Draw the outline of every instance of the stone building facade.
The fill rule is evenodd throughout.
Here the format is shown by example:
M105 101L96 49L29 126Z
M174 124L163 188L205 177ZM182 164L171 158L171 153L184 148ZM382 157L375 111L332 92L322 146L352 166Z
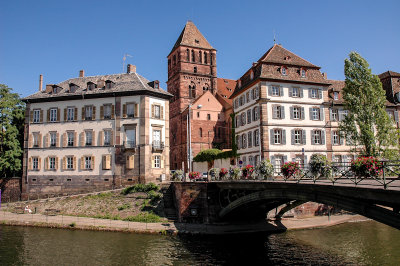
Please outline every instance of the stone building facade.
M188 21L168 56L168 77L167 86L168 90L173 96L170 105L170 120L171 128L170 132L171 148L171 169L181 169L188 170L188 153L190 145L193 157L201 150L215 147L222 148L230 148L230 128L232 108L231 103L230 96L233 92L236 82L228 79L217 78L217 72L216 51L209 43L192 22ZM189 144L189 135L191 135L191 145ZM192 130L188 135L188 128ZM190 111L190 116L188 121L188 114Z
M85 77L82 70L78 78L69 79L58 84L47 85L43 91L41 83L38 92L23 99L26 103L23 179L23 192L33 195L42 194L67 194L108 189L136 183L160 182L169 178L169 99L173 96L161 88L158 81L149 81L137 73L134 65L128 65L128 73L109 75Z

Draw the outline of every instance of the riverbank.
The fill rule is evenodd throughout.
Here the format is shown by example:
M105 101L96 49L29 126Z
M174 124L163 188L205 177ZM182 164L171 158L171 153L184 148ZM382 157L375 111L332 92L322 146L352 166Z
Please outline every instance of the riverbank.
M226 234L245 233L260 232L275 233L282 232L289 230L308 229L326 227L348 222L355 222L369 220L361 215L347 215L322 216L303 218L288 218L274 221L274 220L265 223L249 224L220 224L216 225L204 224L193 224L169 222L156 223L136 222L106 219L102 219L83 217L61 215L49 216L41 214L18 214L5 211L0 211L0 224L8 225L59 228L79 230L115 231L125 232L155 234L210 234L215 235Z

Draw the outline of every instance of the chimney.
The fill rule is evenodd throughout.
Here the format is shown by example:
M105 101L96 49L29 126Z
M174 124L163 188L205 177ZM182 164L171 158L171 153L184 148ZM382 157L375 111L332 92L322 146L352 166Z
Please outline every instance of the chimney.
M322 74L323 77L326 81L327 79L327 73L325 72L323 73Z
M136 73L136 66L132 65L133 64L128 64L127 67L127 72L128 74L132 73Z
M39 81L39 91L42 91L43 83L43 76L44 75L40 74Z
M52 92L53 88L53 85L49 84L47 84L46 87L46 93L48 93Z
M79 77L84 77L84 70L80 70L79 75Z

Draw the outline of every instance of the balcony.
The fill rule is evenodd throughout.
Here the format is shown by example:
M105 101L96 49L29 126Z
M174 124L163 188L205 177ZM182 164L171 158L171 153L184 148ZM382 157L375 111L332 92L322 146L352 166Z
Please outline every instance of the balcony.
M135 151L136 147L136 142L134 141L124 141L124 149L127 150L131 150Z
M153 141L152 146L153 153L155 151L163 151L164 147L164 142L158 141Z

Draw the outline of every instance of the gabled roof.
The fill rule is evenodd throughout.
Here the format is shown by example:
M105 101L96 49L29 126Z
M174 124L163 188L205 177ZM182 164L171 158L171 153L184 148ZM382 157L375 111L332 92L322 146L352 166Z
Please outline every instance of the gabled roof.
M169 98L173 95L160 88L156 89L149 85L149 80L136 73L125 73L123 74L117 74L92 76L72 78L54 85L60 87L60 91L56 93L46 92L47 90L39 91L22 99L25 101L55 101L77 97L77 96L84 97L101 97L113 93L122 93L126 94L139 93L157 95L165 98ZM104 87L98 87L92 90L88 90L87 85L89 83L99 84L108 80L114 83L113 87L109 89L105 89ZM75 92L70 92L70 84L74 84L78 86Z
M278 44L274 44L274 46L267 51L257 62L271 63L287 65L291 65L308 67L315 68L320 68L295 54L284 48L280 45Z
M232 105L232 99L230 99L230 97L233 93L235 89L237 81L235 80L221 78L217 78L217 94L222 100L231 105Z
M379 78L382 79L389 77L400 77L400 73L392 71L387 71L378 75Z
M214 49L209 43L206 38L205 38L194 24L193 22L189 20L186 24L175 44L172 49L170 53L176 49L177 47L182 45L207 49Z

